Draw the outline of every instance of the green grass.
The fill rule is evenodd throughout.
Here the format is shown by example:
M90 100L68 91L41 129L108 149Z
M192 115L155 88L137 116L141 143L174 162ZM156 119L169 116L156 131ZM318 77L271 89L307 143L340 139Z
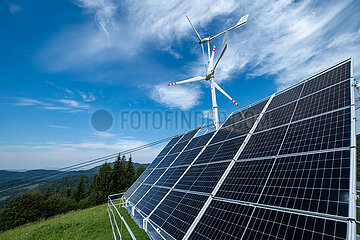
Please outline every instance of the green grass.
M17 228L0 233L0 239L8 240L19 239L29 240L38 239L49 239L53 240L58 239L111 239L113 238L107 210L107 205L106 204L83 210L80 210L57 216L41 221L24 225ZM119 207L119 211L126 220L137 239L149 239L146 233L136 225L126 210ZM123 239L131 239L129 233L124 229L126 229L123 225Z

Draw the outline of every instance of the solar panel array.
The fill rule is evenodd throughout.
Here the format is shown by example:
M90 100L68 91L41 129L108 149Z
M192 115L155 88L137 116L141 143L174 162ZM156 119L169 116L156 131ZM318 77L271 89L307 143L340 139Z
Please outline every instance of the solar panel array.
M351 58L327 70L231 115L218 131L200 135L198 128L172 140L134 184L125 194L133 210L145 220L143 226L153 238L178 239L353 239L355 235L355 158L354 99L351 74Z

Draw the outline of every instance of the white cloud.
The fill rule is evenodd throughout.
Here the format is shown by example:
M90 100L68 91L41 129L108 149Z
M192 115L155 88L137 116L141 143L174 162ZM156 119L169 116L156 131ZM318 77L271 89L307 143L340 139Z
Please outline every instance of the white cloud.
M200 103L199 99L201 98L202 92L198 85L191 85L191 87L187 86L177 86L169 87L165 85L154 85L151 90L150 96L153 100L161 104L170 108L178 108L182 110L188 110Z
M78 91L80 96L81 97L83 101L88 102L92 102L96 100L97 98L93 92L91 92L87 94L84 93L80 91Z
M61 100L56 100L59 102L71 108L76 108L85 109L89 108L89 105L86 105L79 102L75 100L65 99L59 99Z
M11 14L14 14L18 13L22 10L21 6L13 3L9 3L9 10Z
M72 95L74 95L74 92L67 88L56 85L54 82L49 81L45 81L46 83L54 87L59 90L63 91L67 94Z
M79 0L77 4L87 14L94 16L97 28L89 23L83 25L70 27L57 35L51 40L42 54L50 65L51 69L58 71L116 60L122 60L139 54L144 50L143 46L150 46L155 49L167 52L179 60L183 54L172 49L179 48L183 51L184 41L194 41L194 49L197 48L198 56L194 61L189 63L189 75L198 74L201 68L202 57L201 50L195 46L196 38L184 15L189 15L197 29L202 36L212 35L236 23L239 18L246 13L250 13L248 24L237 30L230 31L228 49L218 67L216 74L216 78L219 82L231 79L235 73L246 72L249 78L264 75L274 76L279 87L283 87L309 76L351 56L360 59L358 48L360 44L359 25L357 9L351 6L355 1L330 1L322 3L306 0L296 2L288 0L261 2L263 1L211 1L206 4L199 0L186 0L179 2L143 1ZM360 67L360 61L355 61L355 71ZM221 43L221 39L216 39L214 43ZM147 43L157 43L151 45Z
M18 100L13 104L17 106L28 107L35 107L40 109L51 110L56 110L68 112L72 113L81 112L85 110L90 109L90 105L84 104L78 101L69 99L51 99L46 101L42 101L34 99L28 98L23 98L21 97L16 99Z
M50 124L46 126L53 128L66 129L71 128L67 126L55 125Z
M17 99L19 101L14 105L21 106L32 106L41 105L46 106L47 104L43 102L33 99L27 98L23 98L21 97Z
M21 162L21 169L50 168L58 168L89 160L134 148L148 143L145 142L131 139L123 139L112 142L105 142L100 140L94 141L89 141L77 143L67 142L49 142L41 144L14 145L0 146L0 169L14 169L19 168ZM135 162L146 163L150 163L161 150L162 146L158 145L138 152L131 153ZM98 163L88 167L93 167L102 163ZM107 161L113 161L112 159Z

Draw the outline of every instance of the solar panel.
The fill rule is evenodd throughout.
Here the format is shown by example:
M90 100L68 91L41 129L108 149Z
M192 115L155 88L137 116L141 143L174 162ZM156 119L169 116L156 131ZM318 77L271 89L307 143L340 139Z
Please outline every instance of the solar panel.
M206 196L196 194L180 192L176 191L172 191L165 199L152 215L150 216L150 220L156 224L175 239L181 239L185 234L187 230L190 226L198 214L207 199Z
M192 166L182 178L179 183L175 185L175 189L189 190L194 191L200 192L211 193L220 178L226 169L229 163L229 161L225 162L217 163L216 164L196 165Z
M355 207L355 151L354 98L351 74L351 60L349 59L274 95L231 115L218 131L194 138L183 146L174 140L170 150L164 150L164 154L156 159L157 163L152 172L146 171L134 185L138 188L135 195L145 195L142 197L132 197L139 212L149 217L142 227L149 223L156 236L162 236L166 239L354 239L356 214Z
M151 184L152 184L156 181L156 177L160 177L159 173L160 171L164 172L166 168L163 169L153 174L155 168L162 164L162 166L169 166L176 157L175 153L178 155L181 150L186 147L186 144L198 133L200 129L195 129L179 136L172 138L170 141L149 166L146 170L125 193L124 195L129 201L133 203L137 203L142 197L150 188L142 187L142 184L146 181ZM164 164L161 163L164 162Z
M189 239L273 239L346 239L346 232L347 226L345 221L337 221L333 219L326 219L319 217L304 215L277 210L268 209L235 203L213 200L203 217L194 230Z

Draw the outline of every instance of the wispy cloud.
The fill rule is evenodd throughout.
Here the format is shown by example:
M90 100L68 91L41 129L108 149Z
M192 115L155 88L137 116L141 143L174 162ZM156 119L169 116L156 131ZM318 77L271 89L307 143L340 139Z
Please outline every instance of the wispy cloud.
M19 101L15 103L15 105L20 106L34 106L38 105L39 106L48 106L48 104L38 100L27 98L23 98L21 97L17 99Z
M11 14L15 14L21 11L22 9L20 5L15 4L11 3L10 5L9 3L9 10Z
M172 108L177 108L183 110L188 110L192 108L200 103L200 99L202 95L202 91L198 85L192 85L191 87L187 86L183 86L169 87L165 85L157 85L153 87L151 91L150 96L153 100L167 107Z
M73 113L80 112L90 108L90 106L86 104L81 103L77 101L68 99L55 99L44 101L36 100L38 99L26 98L21 97L16 99L18 101L14 103L14 105L19 106L25 106L23 107L31 106L36 107L40 109L52 110L56 110L68 112Z
M91 92L87 94L84 93L80 91L78 91L80 96L81 96L82 100L86 102L92 102L96 100L97 98L93 92Z
M52 125L50 124L46 126L53 128L65 129L69 129L71 127L58 125Z
M120 135L112 133L106 132L102 132L96 131L94 134L94 136L104 138L114 138L119 136Z
M20 12L21 12L22 9L20 5L16 4L11 0L3 0L3 2L5 2L8 6L9 12L14 15Z
M57 89L62 91L65 92L65 93L70 95L74 95L74 92L67 88L59 86L58 85L51 81L46 81L46 83L56 88Z

